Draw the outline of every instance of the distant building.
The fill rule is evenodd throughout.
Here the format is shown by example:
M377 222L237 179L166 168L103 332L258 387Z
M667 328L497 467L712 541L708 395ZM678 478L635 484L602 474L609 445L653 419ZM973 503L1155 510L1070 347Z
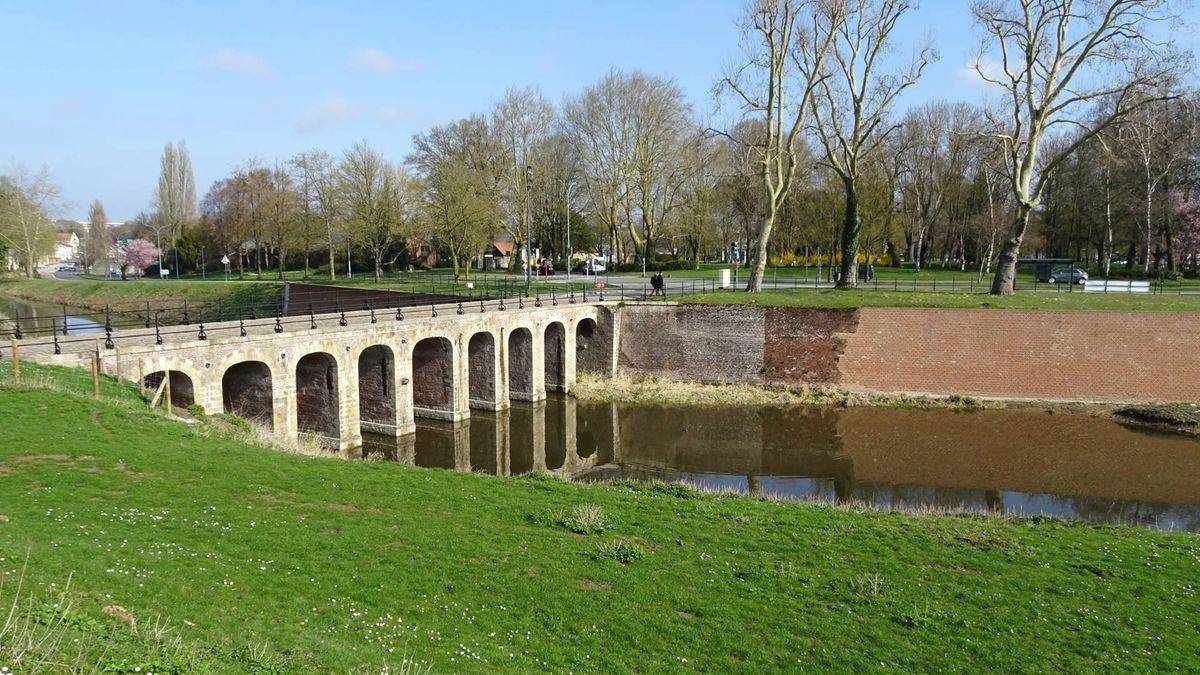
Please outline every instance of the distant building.
M515 247L514 242L497 239L494 239L485 250L477 259L476 267L484 270L507 269L511 262Z
M78 257L80 242L79 237L73 232L61 233L56 235L55 249L47 260L47 264L55 264L69 262L75 262Z

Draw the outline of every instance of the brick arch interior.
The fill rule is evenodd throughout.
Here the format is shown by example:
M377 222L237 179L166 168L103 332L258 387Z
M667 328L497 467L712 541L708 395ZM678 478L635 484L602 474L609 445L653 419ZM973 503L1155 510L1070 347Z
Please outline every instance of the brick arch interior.
M565 385L565 329L562 323L555 321L547 325L544 334L544 373L545 383L548 389L559 390Z
M306 355L299 359L296 366L297 427L300 432L316 434L332 438L339 438L338 366L335 358L330 354L323 352L314 352Z
M429 337L421 340L414 345L412 353L413 391L413 405L422 408L448 410L452 409L453 393L453 344L445 337Z
M607 373L611 360L610 353L606 348L611 348L611 328L593 318L583 318L575 326L576 347L576 370L583 372L590 372Z
M160 370L148 374L143 378L142 387L156 390L162 383L169 372L171 393L170 398L171 406L185 408L194 404L195 400L194 386L192 378L184 372L177 370Z
M533 357L532 332L527 328L522 327L511 331L508 338L508 376L510 393L531 395L533 391Z
M224 412L252 421L269 428L273 427L273 406L272 377L270 368L266 363L259 361L244 361L230 366L222 375L222 395Z
M360 406L360 417L361 421L389 424L394 423L396 407L396 394L394 386L395 358L392 349L384 345L376 345L364 349L360 354L358 360L358 391Z
M495 365L495 336L490 332L485 331L476 333L470 338L468 346L469 399L474 402L495 403L496 370Z

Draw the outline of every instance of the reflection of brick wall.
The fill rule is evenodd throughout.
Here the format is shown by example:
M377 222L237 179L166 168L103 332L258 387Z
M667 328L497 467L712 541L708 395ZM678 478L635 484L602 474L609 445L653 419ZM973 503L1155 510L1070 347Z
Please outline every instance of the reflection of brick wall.
M619 369L636 374L709 382L744 382L764 384L831 384L872 391L933 393L1022 398L1130 401L1200 401L1200 313L1058 312L900 308L837 309L632 305L620 309Z

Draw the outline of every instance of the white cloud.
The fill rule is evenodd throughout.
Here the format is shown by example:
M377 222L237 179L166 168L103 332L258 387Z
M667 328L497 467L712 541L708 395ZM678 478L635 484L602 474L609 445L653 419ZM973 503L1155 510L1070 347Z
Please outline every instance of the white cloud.
M205 60L208 65L222 71L253 78L271 78L276 76L276 72L266 60L254 53L234 49L224 48L209 55Z
M338 125L351 121L355 116L354 107L349 99L343 96L329 96L306 110L301 116L297 123L297 129L301 131L310 131L320 128Z
M404 59L398 60L382 50L371 48L361 48L351 52L348 59L347 66L351 71L380 75L392 75L415 70L420 66L420 62L413 59Z
M385 124L397 124L411 121L414 116L414 111L410 108L402 105L384 104L380 104L375 108L374 113L379 122Z
M956 79L962 82L981 87L991 86L980 73L980 71L989 78L998 80L1003 73L1001 65L986 56L980 55L971 58L955 72Z

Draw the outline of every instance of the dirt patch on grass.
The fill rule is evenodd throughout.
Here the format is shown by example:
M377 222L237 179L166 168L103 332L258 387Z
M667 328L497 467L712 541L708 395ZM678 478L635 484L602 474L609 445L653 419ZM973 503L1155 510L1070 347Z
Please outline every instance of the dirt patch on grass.
M588 579L578 579L577 582L580 588L595 590L608 590L612 588L612 584L607 582L599 582Z
M67 463L72 461L71 455L61 453L55 453L53 454L34 454L17 456L12 458L12 461L20 463L46 461Z

